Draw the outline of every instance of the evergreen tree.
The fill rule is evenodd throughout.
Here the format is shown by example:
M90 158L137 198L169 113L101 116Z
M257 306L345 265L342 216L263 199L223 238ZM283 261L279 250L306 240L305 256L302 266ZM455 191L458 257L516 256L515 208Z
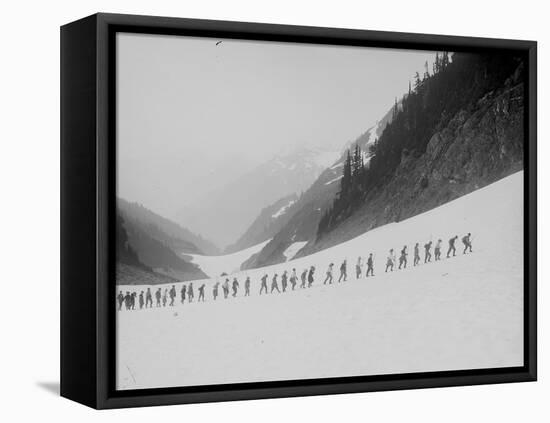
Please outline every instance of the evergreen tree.
M351 188L352 178L352 162L351 155L349 149L347 151L347 155L343 170L343 176L341 180L340 198L344 198L348 195Z
M418 90L420 87L421 83L420 76L418 72L418 70L415 74L415 83L414 87L416 92L418 92Z
M386 181L390 180L401 161L403 155L412 155L419 158L425 152L428 142L436 131L446 126L456 113L473 105L487 93L503 86L505 80L517 70L521 59L507 54L493 53L489 54L455 53L450 59L448 51L436 55L433 75L429 75L426 61L424 80L421 80L418 71L415 75L413 88L409 85L409 93L402 98L400 108L396 99L393 110L392 118L373 145L369 146L370 160L366 170L360 148L357 144L352 156L348 150L341 181L340 192L321 220L318 232L319 236L333 228L346 218L368 198L369 193L375 188L379 189Z
M434 75L439 72L440 68L439 60L439 52L436 52L436 57L433 66L433 73Z
M356 143L353 158L353 170L352 175L355 179L355 177L359 177L361 169L361 162L362 158L361 149L358 143Z

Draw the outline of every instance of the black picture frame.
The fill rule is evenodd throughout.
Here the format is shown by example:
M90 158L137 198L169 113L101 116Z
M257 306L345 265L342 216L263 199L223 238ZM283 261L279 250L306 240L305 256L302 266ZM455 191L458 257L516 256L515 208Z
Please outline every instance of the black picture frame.
M537 44L532 41L525 41L325 28L99 13L61 27L61 395L96 409L315 395L513 382L535 381L537 376L537 282L536 252L537 246L537 180L536 176ZM113 276L115 263L114 249L115 187L115 36L117 32L182 35L354 46L459 51L513 50L525 56L527 68L525 136L524 223L524 365L520 367L337 378L119 391L114 390L115 329Z

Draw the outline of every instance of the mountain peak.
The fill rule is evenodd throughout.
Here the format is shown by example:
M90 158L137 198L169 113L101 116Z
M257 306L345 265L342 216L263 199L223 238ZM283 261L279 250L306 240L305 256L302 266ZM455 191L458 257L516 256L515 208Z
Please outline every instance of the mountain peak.
M300 147L287 151L283 151L234 181L230 181L221 188L205 194L204 197L180 212L178 216L178 221L211 239L219 245L226 246L237 241L252 224L257 216L258 210L262 210L280 199L292 195L297 195L307 190L325 169L332 165L341 154L336 151L329 151L320 148Z

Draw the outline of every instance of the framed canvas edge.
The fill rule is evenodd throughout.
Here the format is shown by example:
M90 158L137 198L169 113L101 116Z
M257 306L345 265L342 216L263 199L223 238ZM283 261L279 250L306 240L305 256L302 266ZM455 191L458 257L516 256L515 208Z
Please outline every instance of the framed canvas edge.
M536 377L527 371L520 371L514 372L504 371L500 373L495 373L489 376L484 375L419 377L414 379L398 379L387 381L327 383L328 384L306 385L302 386L298 384L287 387L262 387L263 382L250 383L258 386L243 389L233 388L229 385L224 389L191 393L176 393L124 394L99 399L96 409L108 409L132 407L139 407L218 402L269 399L344 394L355 394L385 391L399 391L415 389L444 388L493 384L528 382L536 381Z
M525 41L341 29L233 22L111 14L96 14L97 61L96 66L97 97L96 160L97 236L96 240L97 268L96 298L92 299L96 307L96 330L95 334L96 356L96 401L85 404L100 409L160 405L349 393L531 381L537 380L536 303L536 272L537 256L536 231L537 227L536 192L537 165L536 160L536 110L537 46L535 41ZM114 363L112 356L114 341L114 315L111 300L110 266L114 265L108 253L114 234L110 227L113 208L110 202L110 193L114 184L114 163L110 160L115 146L108 141L114 139L114 116L112 108L115 86L110 74L115 57L109 46L115 30L132 27L137 30L147 28L156 33L187 31L210 32L232 34L243 34L249 37L282 39L288 41L335 43L345 45L355 40L362 45L372 44L380 47L399 46L410 48L449 47L462 47L466 49L517 49L528 53L528 111L525 125L528 132L525 187L525 232L528 237L525 254L525 307L525 362L523 367L510 369L494 369L489 373L479 370L440 372L404 376L398 375L379 380L375 376L365 381L348 381L338 378L333 381L321 380L303 385L297 380L285 386L275 386L267 382L232 385L219 385L214 388L205 387L197 392L174 392L177 388L163 388L141 392L131 391L113 391Z
M95 39L97 32L97 17L93 15L62 27L60 34L60 229L60 395L80 403L93 407L97 407L97 349L97 262L95 254L97 249L96 185L95 180L97 172L96 151L97 120L96 111L97 99L96 68L97 44Z

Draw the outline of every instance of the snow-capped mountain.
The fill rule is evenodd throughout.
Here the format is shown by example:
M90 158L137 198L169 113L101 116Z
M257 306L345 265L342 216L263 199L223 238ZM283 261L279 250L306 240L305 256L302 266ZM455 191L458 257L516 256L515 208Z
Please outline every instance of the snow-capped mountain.
M340 156L339 152L309 148L297 150L275 157L235 180L227 182L223 187L207 193L204 197L180 212L177 217L178 222L216 243L221 248L239 240L258 216L258 211L285 197L298 194L308 189L311 185L327 167L331 166Z
M340 188L340 181L348 149L358 143L364 153L364 160L367 165L370 158L369 147L377 140L392 117L393 113L393 107L378 121L355 140L345 144L337 160L325 169L307 191L294 203L286 211L286 220L278 232L269 233L265 239L272 238L262 250L243 263L243 268L248 269L281 262L288 259L288 249L291 248L293 256L300 252L292 250L299 246L303 247L315 237L320 218L325 210L329 207Z
M271 238L284 227L292 216L292 206L299 200L299 196L294 193L278 200L274 203L264 208L243 235L239 239L239 240L225 249L226 254L238 251L260 243Z

